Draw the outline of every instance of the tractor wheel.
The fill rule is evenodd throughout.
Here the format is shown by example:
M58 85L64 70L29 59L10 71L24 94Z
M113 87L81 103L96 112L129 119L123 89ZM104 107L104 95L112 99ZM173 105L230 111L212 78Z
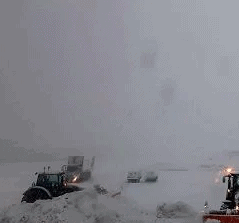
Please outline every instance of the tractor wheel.
M22 197L21 203L25 202L28 203L28 201L27 196L23 196L23 199Z
M24 202L29 203L33 203L37 200L36 197L27 195L24 195L21 201L22 204Z
M29 203L33 203L38 200L45 200L49 199L49 197L46 193L39 190L33 190L35 191L30 191L30 192L24 195L21 201L22 204L24 202Z
M37 199L40 200L45 200L50 199L48 195L44 192L40 191L40 193L38 193L38 195Z

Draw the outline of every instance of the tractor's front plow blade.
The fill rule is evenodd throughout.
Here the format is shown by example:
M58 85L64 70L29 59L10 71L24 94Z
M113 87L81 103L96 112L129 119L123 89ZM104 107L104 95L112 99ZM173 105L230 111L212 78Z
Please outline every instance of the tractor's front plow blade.
M239 215L226 215L210 214L205 214L203 217L203 223L206 223L208 219L209 220L217 220L221 222L219 223L239 223Z

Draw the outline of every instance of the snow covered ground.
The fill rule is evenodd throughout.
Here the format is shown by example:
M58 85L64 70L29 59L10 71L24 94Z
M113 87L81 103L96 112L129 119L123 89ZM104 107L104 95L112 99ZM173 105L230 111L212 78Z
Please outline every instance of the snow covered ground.
M102 195L97 195L89 189L89 191L66 195L60 198L57 198L52 201L38 201L34 204L19 204L22 197L22 192L27 189L36 178L34 173L38 171L42 171L44 166L50 165L54 170L60 169L64 161L58 161L50 163L24 163L2 164L0 170L1 174L0 185L0 208L4 208L9 211L0 214L0 222L4 222L3 218L9 218L5 222L20 222L19 216L26 216L31 219L29 222L36 222L37 216L41 216L43 212L48 214L48 219L51 216L59 220L60 218L65 219L65 222L75 222L75 219L83 219L76 222L119 222L119 218L123 222L150 222L154 222L156 218L156 206L166 204L165 208L177 219L169 219L164 222L201 222L194 219L196 215L202 210L206 199L213 208L219 208L221 200L225 200L226 185L219 182L215 183L215 177L218 177L216 171L210 170L211 171L200 170L195 167L187 171L175 171L175 169L183 169L171 164L156 163L150 166L121 165L113 163L102 164L96 163L92 181L82 185L90 188L97 183L104 185L107 189L112 190L121 187L122 189L121 198L109 198ZM125 182L126 172L131 169L154 170L158 175L158 182L152 183L129 184ZM93 205L94 209L90 209L89 202ZM6 208L12 204L17 204L14 206ZM54 222L52 219L47 222Z

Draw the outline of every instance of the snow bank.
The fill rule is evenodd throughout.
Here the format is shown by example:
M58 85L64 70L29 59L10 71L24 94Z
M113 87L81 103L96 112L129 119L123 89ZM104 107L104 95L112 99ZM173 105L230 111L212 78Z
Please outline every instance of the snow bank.
M178 218L185 217L196 216L196 212L194 211L192 207L183 202L179 201L175 203L168 203L159 204L157 207L157 215L158 217L169 218Z
M0 214L0 222L16 223L17 222L54 222L75 222L94 223L104 223L131 222L137 218L138 222L153 222L156 217L151 214L151 219L148 213L144 212L131 203L125 198L113 198L102 195L98 195L93 188L89 188L84 191L66 194L52 200L41 200L37 201L33 204L21 203L23 204L13 205L4 209Z
M204 171L222 171L223 168L225 168L225 166L220 164L221 165L213 164L202 164L198 166L197 169L197 170Z

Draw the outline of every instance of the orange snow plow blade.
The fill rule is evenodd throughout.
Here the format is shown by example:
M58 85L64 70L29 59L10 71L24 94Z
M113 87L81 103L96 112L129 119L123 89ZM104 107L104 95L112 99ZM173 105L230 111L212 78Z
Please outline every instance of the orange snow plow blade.
M239 215L228 215L212 214L207 214L203 216L203 223L206 223L207 220L217 220L221 222L219 223L239 223Z

